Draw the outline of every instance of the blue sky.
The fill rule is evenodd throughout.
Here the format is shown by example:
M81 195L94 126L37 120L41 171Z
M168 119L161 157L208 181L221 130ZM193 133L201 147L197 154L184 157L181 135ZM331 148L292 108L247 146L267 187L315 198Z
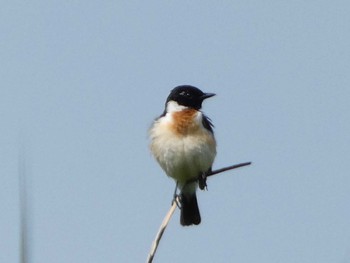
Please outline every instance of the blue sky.
M218 95L204 103L203 111L213 120L219 151L213 168L252 160L252 166L216 176L208 181L208 191L197 193L203 221L200 226L183 228L179 223L179 211L175 212L161 242L154 262L328 262L350 263L350 181L348 165L350 161L350 4L346 1L320 1L146 1L31 1L3 1L0 13L0 30L2 38L0 45L0 119L0 262L19 262L19 202L18 193L19 153L24 156L27 192L30 262L144 262L163 217L170 207L175 182L167 178L149 153L147 131L153 119L163 112L165 99L172 88L181 84L190 84Z

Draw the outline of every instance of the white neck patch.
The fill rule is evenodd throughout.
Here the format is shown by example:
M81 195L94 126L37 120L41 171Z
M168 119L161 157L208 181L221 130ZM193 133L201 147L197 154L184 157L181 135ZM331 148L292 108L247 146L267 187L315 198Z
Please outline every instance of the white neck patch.
M169 101L166 106L166 112L168 113L181 111L188 108L188 107L181 105L180 105L175 101Z

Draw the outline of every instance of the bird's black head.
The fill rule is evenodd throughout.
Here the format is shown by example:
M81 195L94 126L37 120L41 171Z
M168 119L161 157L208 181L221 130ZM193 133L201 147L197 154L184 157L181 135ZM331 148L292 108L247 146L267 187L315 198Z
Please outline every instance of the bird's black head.
M183 86L178 86L173 89L169 95L166 102L167 103L170 101L174 101L178 103L180 105L199 110L202 106L202 102L207 98L211 97L215 95L214 93L205 93L203 92L199 89L193 86L187 85L181 85Z

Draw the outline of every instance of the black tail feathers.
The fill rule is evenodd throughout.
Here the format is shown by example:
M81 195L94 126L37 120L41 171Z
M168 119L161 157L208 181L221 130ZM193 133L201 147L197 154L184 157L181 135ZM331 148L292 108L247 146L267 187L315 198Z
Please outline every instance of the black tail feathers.
M186 194L181 193L180 197L181 205L181 212L180 221L181 225L185 226L196 225L200 224L201 220L201 218L198 206L196 195L196 193Z

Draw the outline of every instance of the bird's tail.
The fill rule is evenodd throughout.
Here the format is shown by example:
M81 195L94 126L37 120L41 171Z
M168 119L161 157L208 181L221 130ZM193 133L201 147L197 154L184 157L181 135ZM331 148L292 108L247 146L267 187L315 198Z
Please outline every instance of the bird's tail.
M181 212L180 221L181 225L186 226L192 225L192 224L196 225L200 224L201 220L201 218L198 206L196 195L195 191L194 193L181 193L181 199L180 197L181 207Z

